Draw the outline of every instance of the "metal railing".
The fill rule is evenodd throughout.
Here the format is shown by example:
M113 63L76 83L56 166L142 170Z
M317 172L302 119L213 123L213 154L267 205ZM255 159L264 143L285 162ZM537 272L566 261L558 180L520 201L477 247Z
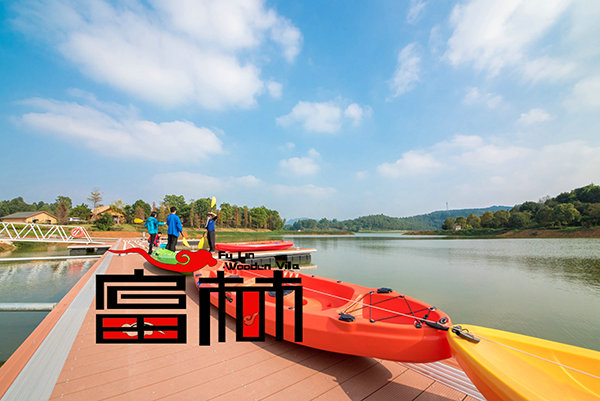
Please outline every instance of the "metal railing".
M81 226L55 225L48 224L24 223L0 222L0 240L20 241L41 242L83 243L88 244L94 242L85 228Z

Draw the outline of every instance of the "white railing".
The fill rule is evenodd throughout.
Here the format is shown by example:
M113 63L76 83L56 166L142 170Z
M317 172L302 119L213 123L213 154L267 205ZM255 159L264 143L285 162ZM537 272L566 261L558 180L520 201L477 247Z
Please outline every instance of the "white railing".
M43 242L83 243L88 244L94 242L85 228L81 226L55 225L30 223L22 223L0 222L0 240Z

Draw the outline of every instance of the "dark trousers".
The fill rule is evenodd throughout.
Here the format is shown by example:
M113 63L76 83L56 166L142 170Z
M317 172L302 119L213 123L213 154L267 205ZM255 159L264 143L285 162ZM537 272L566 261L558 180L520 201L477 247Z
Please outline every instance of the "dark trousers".
M149 243L148 255L152 253L154 242L155 244L157 234L155 232L154 234L150 234Z
M166 248L174 252L176 251L176 245L178 240L178 236L168 234L168 242Z
M210 252L214 252L215 250L215 231L208 231L207 236L209 246L209 250Z

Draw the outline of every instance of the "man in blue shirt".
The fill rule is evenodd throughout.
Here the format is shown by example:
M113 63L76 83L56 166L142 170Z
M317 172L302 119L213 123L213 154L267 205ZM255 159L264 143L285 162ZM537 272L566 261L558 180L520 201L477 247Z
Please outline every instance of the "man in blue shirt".
M215 222L217 218L216 214L212 212L208 212L207 217L206 229L207 231L207 237L209 245L209 251L214 253L215 249L215 240L216 236L215 231Z
M170 208L171 214L167 217L168 233L167 231L168 237L168 242L166 248L174 252L175 252L178 239L180 233L182 233L182 224L180 218L176 214L177 209L174 206Z
M145 226L148 230L149 236L150 236L149 241L149 245L148 254L151 254L154 243L155 243L159 225L163 225L166 223L160 222L156 219L157 214L154 210L150 215L145 224Z

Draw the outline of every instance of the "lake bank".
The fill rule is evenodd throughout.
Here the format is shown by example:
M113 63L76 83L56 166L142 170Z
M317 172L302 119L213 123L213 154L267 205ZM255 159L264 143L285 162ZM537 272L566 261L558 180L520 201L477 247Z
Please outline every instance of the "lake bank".
M563 229L541 229L509 230L511 231L488 229L481 230L437 231L416 231L406 232L405 235L443 235L451 238L456 237L473 237L496 238L600 238L600 229L596 228L592 229L578 228L571 227Z

